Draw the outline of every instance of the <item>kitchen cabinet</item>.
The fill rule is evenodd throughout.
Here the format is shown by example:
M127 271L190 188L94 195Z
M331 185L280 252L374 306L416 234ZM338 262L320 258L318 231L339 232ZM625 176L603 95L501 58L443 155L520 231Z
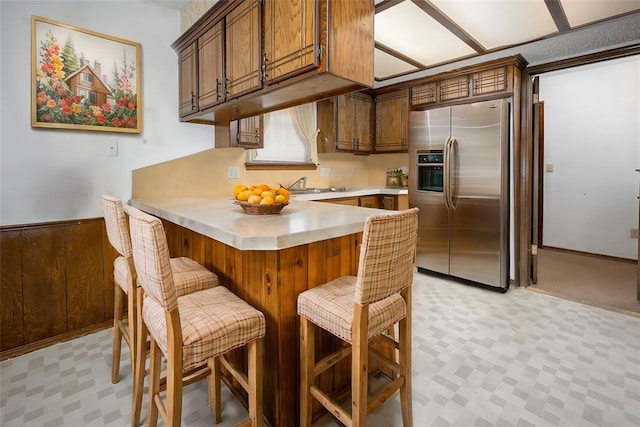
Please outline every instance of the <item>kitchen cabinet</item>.
M375 100L375 129L374 152L378 153L391 152L407 152L408 148L409 116L409 102L407 89L403 89L392 92L376 95Z
M263 120L262 116L255 116L231 122L228 126L215 126L215 148L241 147L251 149L264 148L264 143Z
M367 154L371 152L372 146L372 124L373 104L372 97L367 94L355 92L347 95L342 95L326 100L317 103L318 126L320 131L318 135L318 153L339 152L352 152L360 154Z
M261 10L259 0L244 0L225 17L226 51L226 91L227 99L234 98L261 88L261 55L260 32Z
M397 195L393 194L389 195L384 195L377 194L373 195L357 196L348 197L314 200L320 202L347 205L390 210L405 210L409 208L408 203L408 195L404 194Z
M179 53L179 114L181 118L198 111L197 104L197 42L194 42L181 51Z
M198 110L203 110L226 100L225 87L225 82L224 63L223 59L224 51L225 32L224 21L219 21L198 40L198 61L197 65L198 85Z
M319 46L315 38L317 31L318 2L311 0L292 0L288 1L278 0L265 0L263 8L264 22L264 46L263 61L264 77L266 84L271 84L318 67Z
M218 2L178 39L171 45L178 54L180 65L180 117L182 121L226 126L232 121L371 87L373 83L373 36L374 4L369 0L336 1L320 0L228 0ZM214 53L214 47L207 44L209 61L182 63L198 45L194 44L201 38L203 46L215 25L224 26L222 47L224 52ZM207 98L200 107L192 106L198 94L189 86L197 83L193 73L208 77L201 84L207 86ZM225 76L219 77L217 71L207 71L210 66L218 67L221 60Z

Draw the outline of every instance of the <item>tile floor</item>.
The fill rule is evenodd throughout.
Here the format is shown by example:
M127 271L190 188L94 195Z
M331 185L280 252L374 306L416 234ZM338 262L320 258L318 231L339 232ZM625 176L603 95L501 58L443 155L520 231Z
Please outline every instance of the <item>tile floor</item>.
M502 294L416 273L414 289L413 407L415 426L640 426L640 318L516 288ZM40 350L0 363L0 426L125 426L129 423L131 386L127 355L122 368L121 381L115 385L110 383L111 329ZM187 387L183 415L183 426L210 426L213 422L206 403L206 387L201 383ZM402 425L397 395L370 416L370 426L382 427ZM222 427L230 426L245 417L245 411L228 392L225 397ZM323 427L337 425L328 415L318 424Z

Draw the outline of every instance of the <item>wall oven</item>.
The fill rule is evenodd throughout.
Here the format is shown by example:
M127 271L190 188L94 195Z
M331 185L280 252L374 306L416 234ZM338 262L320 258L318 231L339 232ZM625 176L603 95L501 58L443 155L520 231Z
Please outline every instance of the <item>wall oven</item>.
M421 191L443 192L444 179L443 170L444 155L442 150L418 150L417 153L416 190Z

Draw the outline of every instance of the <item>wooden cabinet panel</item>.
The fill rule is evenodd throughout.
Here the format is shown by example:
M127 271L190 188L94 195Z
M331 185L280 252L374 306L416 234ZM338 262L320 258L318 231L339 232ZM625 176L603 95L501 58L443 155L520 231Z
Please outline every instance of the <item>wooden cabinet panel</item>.
M312 0L265 0L263 8L264 20L264 54L265 82L270 84L317 67L316 21L318 3Z
M65 251L67 304L66 308L67 318L67 330L76 330L105 321L103 310L103 278L102 249L101 245L96 243L102 241L102 227L98 221L86 224L73 224L65 227Z
M320 131L318 148L318 152L334 152L338 151L362 153L369 153L372 148L372 128L373 106L372 98L368 95L360 93L344 94L329 100L324 100L318 103L317 118Z
M381 206L380 200L379 196L373 195L371 196L363 196L359 197L359 206L369 208L380 208Z
M2 351L20 346L25 343L23 329L23 302L22 273L21 244L22 239L21 231L0 232L0 311L1 315L0 340L0 351Z
M246 148L262 148L264 145L262 126L263 128L263 119L261 115L238 120L235 124L231 126L231 137L232 135L231 145Z
M408 93L406 89L382 95L376 97L375 104L376 113L375 122L376 132L374 146L374 152L406 152L408 148L409 108Z
M23 274L24 331L25 341L29 343L67 332L66 319L66 309L67 305L65 267L65 244L64 229L61 225L57 227L46 227L24 230L22 246Z
M202 110L222 102L226 101L225 90L224 59L224 21L222 20L216 24L201 37L198 40L198 108Z
M257 90L261 88L261 49L260 8L259 0L244 0L226 16L226 56L227 98L233 98Z
M179 115L183 117L193 113L197 112L197 47L195 41L183 50L179 52Z

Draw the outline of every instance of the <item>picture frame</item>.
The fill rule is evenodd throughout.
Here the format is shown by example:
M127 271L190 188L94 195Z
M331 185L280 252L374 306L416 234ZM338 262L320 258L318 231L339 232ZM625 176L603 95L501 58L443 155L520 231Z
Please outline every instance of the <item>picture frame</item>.
M31 124L33 128L44 128L141 134L142 130L142 112L140 44L37 16L32 15L31 110Z

